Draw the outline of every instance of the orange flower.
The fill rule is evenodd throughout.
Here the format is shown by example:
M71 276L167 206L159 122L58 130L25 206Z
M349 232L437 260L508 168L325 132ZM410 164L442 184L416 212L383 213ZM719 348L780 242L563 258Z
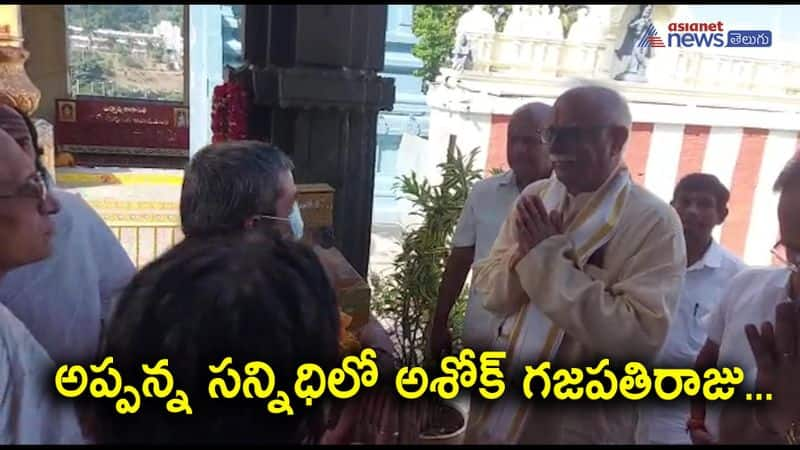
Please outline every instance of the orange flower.
M347 329L352 324L352 317L340 310L340 319L339 344L340 352L344 355L352 354L360 350L360 343L354 334Z

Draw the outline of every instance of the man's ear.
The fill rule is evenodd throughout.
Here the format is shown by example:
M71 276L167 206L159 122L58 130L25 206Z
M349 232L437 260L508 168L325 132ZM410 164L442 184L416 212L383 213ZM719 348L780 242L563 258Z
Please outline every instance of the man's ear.
M717 223L717 225L722 225L722 224L725 220L726 219L729 212L729 211L727 207L725 207L721 210L723 211L719 211L720 214L719 219Z
M612 153L616 155L621 155L622 152L629 137L629 132L627 128L622 126L616 126L611 129L610 134L612 142Z
M243 227L245 230L249 230L253 229L256 225L259 219L255 217L250 217L244 220Z

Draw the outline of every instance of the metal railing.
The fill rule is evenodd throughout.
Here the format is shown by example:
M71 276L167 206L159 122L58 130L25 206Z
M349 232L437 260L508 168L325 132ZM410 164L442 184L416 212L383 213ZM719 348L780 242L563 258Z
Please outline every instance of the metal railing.
M179 225L170 226L160 225L119 225L109 224L110 228L127 252L137 269L140 269L180 242L184 237Z

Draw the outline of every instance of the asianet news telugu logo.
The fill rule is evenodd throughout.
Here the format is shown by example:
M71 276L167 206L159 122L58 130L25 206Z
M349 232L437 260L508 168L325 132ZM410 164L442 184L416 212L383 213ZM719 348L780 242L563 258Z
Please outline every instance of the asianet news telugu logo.
M725 24L721 21L716 22L670 23L667 28L666 42L655 26L651 24L638 43L638 47L651 47L655 48L674 47L682 48L703 47L770 47L772 43L772 34L770 30L725 30Z

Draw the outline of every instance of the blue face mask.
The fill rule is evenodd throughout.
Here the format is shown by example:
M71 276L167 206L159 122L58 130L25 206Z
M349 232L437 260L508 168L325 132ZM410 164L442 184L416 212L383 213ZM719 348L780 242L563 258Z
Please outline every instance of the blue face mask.
M291 228L294 239L298 241L302 239L304 230L304 224L297 202L295 202L292 210L288 218Z
M297 202L295 202L289 215L288 218L279 217L268 215L258 215L255 217L287 222L290 226L293 239L297 241L302 240L304 229L304 225Z

